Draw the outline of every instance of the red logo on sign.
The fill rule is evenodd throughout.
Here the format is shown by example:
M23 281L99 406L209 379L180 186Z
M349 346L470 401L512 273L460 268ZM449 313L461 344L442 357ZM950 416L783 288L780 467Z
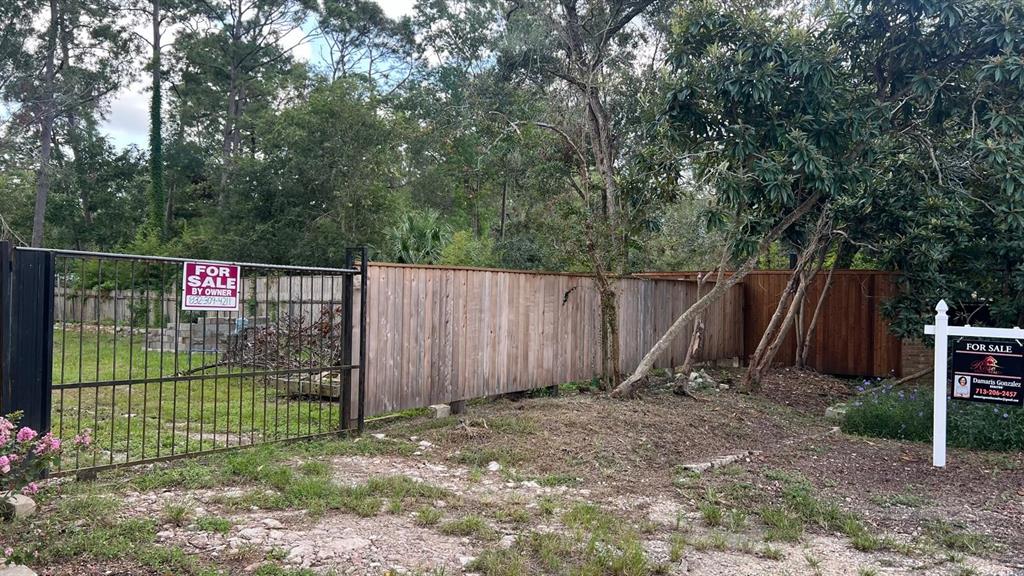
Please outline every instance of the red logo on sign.
M196 262L185 262L183 271L182 304L182 310L226 310L233 311L238 309L238 296L240 281L240 267L236 265Z

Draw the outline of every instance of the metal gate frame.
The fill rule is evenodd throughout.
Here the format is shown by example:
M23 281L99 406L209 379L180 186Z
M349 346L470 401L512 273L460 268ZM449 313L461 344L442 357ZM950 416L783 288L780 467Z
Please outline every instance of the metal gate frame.
M243 275L238 313L215 316L214 327L235 324L235 332L227 337L239 359L221 362L229 350L219 348L220 332L213 333L216 349L207 351L207 317L203 316L200 352L194 352L192 319L183 324L173 269L190 259L83 251L12 247L9 242L0 242L0 414L22 411L22 425L68 437L89 428L81 420L91 410L96 444L110 453L100 458L94 450L91 458L75 456L73 465L53 470L53 474L77 473L186 457L266 443L311 438L364 431L365 423L368 262L366 247L346 249L344 268L279 265L201 260L206 263L242 266ZM256 345L273 341L277 346L276 357L281 358L282 317L285 327L298 326L301 334L321 334L320 348L307 348L306 337L297 337L299 343L287 342L285 353L300 352L289 360L300 365L283 370L257 366ZM86 319L86 273L97 273L96 285L102 287L104 267L113 268L113 327L101 320L99 297L94 298L95 317ZM68 301L71 282L80 283L79 318L70 324L78 333L77 369L71 383L66 380L66 342L53 340L59 326L62 340L68 336ZM218 443L216 390L225 381L229 411L234 409L230 396L235 380L239 407L236 438L228 410L223 446ZM293 435L288 421L282 438L278 420L281 378L298 380L298 400L292 400L292 385L287 383L286 419L295 403L299 431ZM144 412L151 403L150 387L160 390L156 405L156 449L147 454L146 432L152 422ZM160 268L159 299L147 287L137 301L137 276ZM150 328L151 301L159 302L158 320L172 317L174 346L165 350L164 341L171 327ZM209 416L201 393L213 382L213 438L204 437L203 423ZM339 386L336 427L332 427L334 403L323 401L325 373L332 387L336 374ZM356 275L360 282L358 362L353 363L355 318L354 285ZM117 314L126 302L118 302L119 281L131 277L128 320ZM198 439L192 449L193 383L199 382ZM161 337L155 377L150 374L151 339L155 330ZM65 394L77 397L76 425L65 422ZM194 354L203 360L212 355L215 373L191 371ZM268 428L268 379L274 379L274 434ZM188 386L185 420L178 420L178 383ZM164 383L172 386L170 430L165 432ZM141 388L143 417L132 414L132 388ZM101 343L113 343L112 366L101 367ZM127 340L128 367L118 367L118 346ZM263 428L256 431L258 389L263 395ZM137 429L141 422L141 454L132 442L132 416ZM96 365L91 378L84 373L83 358L94 354ZM181 352L179 327L189 324L187 351ZM356 413L353 420L352 370L358 370ZM251 279L255 314L245 315L251 303L245 296L245 287ZM135 307L144 303L145 328L137 328ZM59 381L54 383L55 348L61 349ZM295 278L299 280L298 314L292 313ZM312 430L312 400L315 396L319 413L316 430ZM60 297L63 309L55 310L57 279L64 283ZM335 279L341 280L341 306L335 307ZM145 369L133 363L139 341L143 348L136 355L145 358ZM252 413L244 413L244 396L249 390ZM282 277L288 280L288 300L282 301ZM188 358L189 371L178 370L182 353ZM249 439L245 441L243 415L250 417ZM179 450L180 423L185 426L184 449ZM83 395L94 394L95 403L84 408ZM299 418L304 405L307 411L305 432ZM313 300L317 277L320 282L320 301ZM109 391L110 400L100 404L100 390ZM276 276L276 303L268 298ZM252 347L252 363L246 366L246 346ZM125 427L127 438L117 438L117 426ZM324 295L328 278L331 284L329 304ZM166 270L172 270L169 302ZM168 303L175 304L173 316L165 316ZM266 311L261 327L259 314L261 303ZM327 406L327 432L321 417ZM173 373L167 373L168 358L172 357ZM308 279L310 300L302 293ZM265 301L258 300L261 279ZM110 430L98 435L101 423ZM330 364L316 363L317 359L330 359ZM69 262L81 267L69 272ZM121 405L127 390L127 409ZM126 416L127 426L116 420ZM100 412L110 411L101 422Z

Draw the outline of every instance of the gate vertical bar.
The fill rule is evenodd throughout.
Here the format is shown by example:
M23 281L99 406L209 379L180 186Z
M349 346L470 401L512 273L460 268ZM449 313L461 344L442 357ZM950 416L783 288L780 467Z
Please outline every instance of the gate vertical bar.
M8 408L12 391L12 386L9 371L11 357L9 348L11 344L10 331L12 307L10 293L12 269L11 254L11 244L7 241L0 241L0 414L5 414L11 412Z
M360 311L358 395L359 399L358 410L358 429L361 434L365 430L366 368L367 364L366 354L368 337L367 328L368 254L367 248L364 244L361 248L360 283Z
M341 382L342 386L340 396L342 400L341 413L341 430L347 430L351 429L352 413L352 371L350 367L352 363L352 345L354 324L353 313L354 288L352 274L346 273L343 277L343 324L341 365L345 366L341 374ZM352 248L347 248L345 258L345 268L349 269L353 268L354 254Z
M6 411L23 411L21 423L40 431L49 431L51 420L51 407L54 285L55 256L52 252L34 251L14 251L12 255L13 265L9 300L19 304L11 307L10 344L10 364L8 368L11 387L10 403L4 406Z

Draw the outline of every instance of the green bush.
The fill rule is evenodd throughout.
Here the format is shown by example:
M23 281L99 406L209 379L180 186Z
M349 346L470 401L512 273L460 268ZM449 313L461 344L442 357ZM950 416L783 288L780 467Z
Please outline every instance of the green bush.
M929 389L895 389L889 384L861 396L849 403L842 427L843 431L851 434L916 441L932 441L933 396ZM966 402L950 399L947 405L947 441L950 446L984 450L1024 450L1024 409L1018 407Z

